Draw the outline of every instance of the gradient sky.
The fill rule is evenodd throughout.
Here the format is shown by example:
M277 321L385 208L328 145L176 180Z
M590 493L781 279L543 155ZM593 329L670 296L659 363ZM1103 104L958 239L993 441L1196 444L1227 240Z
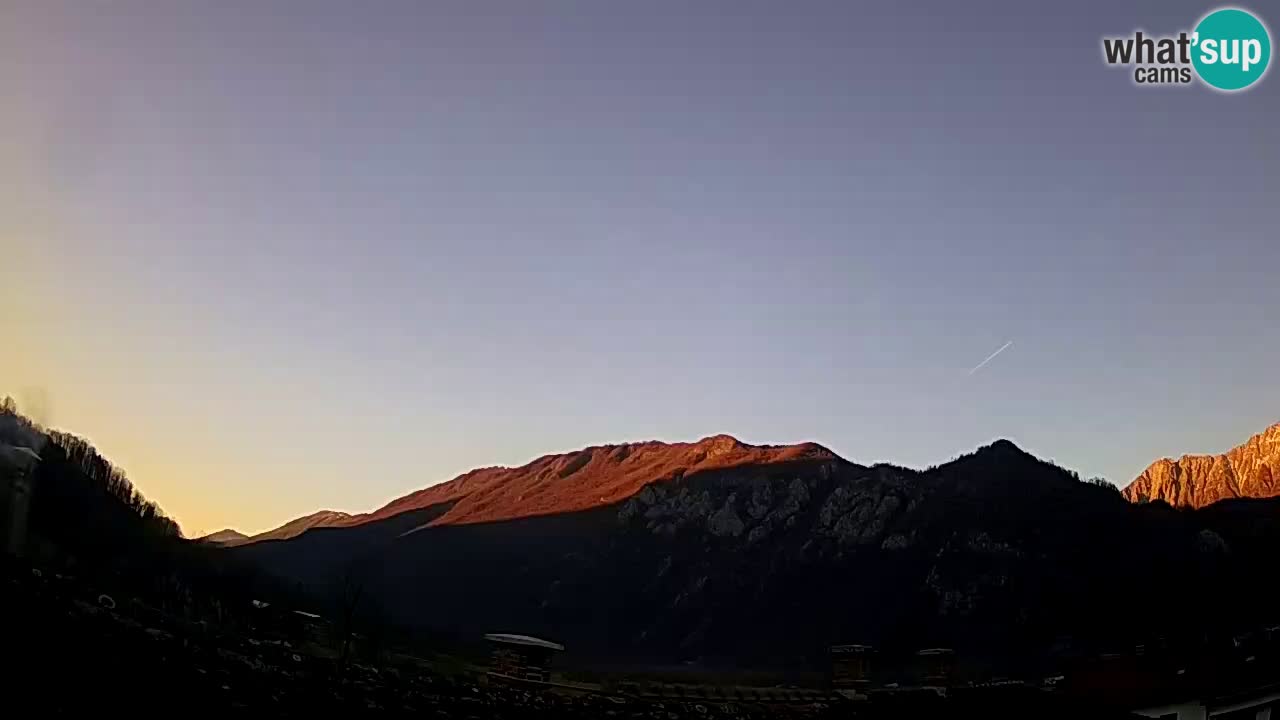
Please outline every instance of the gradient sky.
M87 436L193 536L228 526L256 532L319 508L361 511L479 465L512 464L585 445L643 439L689 440L724 431L750 442L820 441L853 461L932 465L1001 436L1076 470L1125 484L1157 456L1225 450L1280 419L1280 235L1280 80L1273 71L1251 92L1224 96L1201 87L1135 88L1127 70L1102 65L1101 36L1186 30L1213 5L1193 2L684 2L69 2L0 0L0 386L48 423ZM1010 339L1014 344L972 376L969 370Z

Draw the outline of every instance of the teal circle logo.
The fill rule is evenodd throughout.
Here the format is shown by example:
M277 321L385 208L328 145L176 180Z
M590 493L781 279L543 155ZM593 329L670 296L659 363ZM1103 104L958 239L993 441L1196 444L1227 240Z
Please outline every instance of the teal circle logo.
M1192 62L1199 77L1210 86L1223 91L1241 90L1254 84L1266 73L1271 54L1271 41L1266 26L1250 12L1235 8L1223 8L1206 15L1195 28L1192 40L1193 45Z

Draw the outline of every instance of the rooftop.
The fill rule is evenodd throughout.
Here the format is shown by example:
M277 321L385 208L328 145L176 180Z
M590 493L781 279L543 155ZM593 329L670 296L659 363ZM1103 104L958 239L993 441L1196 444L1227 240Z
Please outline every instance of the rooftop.
M487 634L483 637L489 641L497 643L536 647L558 651L562 651L565 649L563 645L549 641L525 635L497 633L495 634Z

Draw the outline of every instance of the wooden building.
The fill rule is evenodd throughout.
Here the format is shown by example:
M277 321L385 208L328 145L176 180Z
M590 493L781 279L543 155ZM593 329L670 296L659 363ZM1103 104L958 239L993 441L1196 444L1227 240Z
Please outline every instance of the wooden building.
M564 650L564 645L524 635L508 634L489 634L484 636L491 646L491 659L489 672L491 676L538 682L550 682L549 666L555 654Z
M871 664L874 651L871 646L856 644L832 646L829 651L830 660L831 686L833 690L854 690L866 687L870 682L872 669Z

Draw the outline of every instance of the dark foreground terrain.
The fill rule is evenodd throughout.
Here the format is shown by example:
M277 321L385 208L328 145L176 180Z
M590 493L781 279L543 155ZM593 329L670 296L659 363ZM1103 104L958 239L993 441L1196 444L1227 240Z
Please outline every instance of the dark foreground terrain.
M720 435L695 444L607 447L545 458L519 469L480 471L400 500L356 523L308 530L295 537L232 548L182 538L176 526L85 440L41 428L0 406L0 489L8 517L30 520L7 527L5 535L27 561L0 561L0 613L7 700L34 713L244 711L282 716L353 711L454 718L913 717L1107 717L1097 708L1128 709L1196 698L1227 707L1238 694L1266 692L1280 675L1275 549L1280 546L1280 500L1235 499L1196 510L1177 510L1162 502L1133 505L1116 493L1001 442L925 471L851 464L816 446L756 447ZM569 687L490 683L475 645L486 632L532 633L567 645L562 664L600 682ZM831 645L872 646L874 663L857 700L809 684L805 690L745 679L744 669L824 678ZM913 668L923 648L953 648L955 664L940 685ZM529 497L542 515L483 519ZM699 680L654 681L653 667L701 672Z
M482 667L444 673L409 657L368 664L342 661L309 643L256 638L249 634L226 631L206 621L191 623L135 601L107 597L76 580L6 559L3 572L2 604L7 703L46 717L88 713L231 713L290 717L343 714L471 719L510 718L645 718L650 720L788 718L898 718L977 713L989 718L1121 718L1133 715L1024 685L878 690L851 699L830 691L777 688L700 688L665 686L665 697L653 697L659 686L652 683L625 683L615 690L508 686L486 677ZM694 697L701 691L716 697Z
M207 622L190 623L124 597L107 599L75 579L41 571L19 563L6 562L3 583L4 651L10 702L18 701L42 715L89 711L188 712L267 712L276 717L352 711L445 718L679 718L848 717L834 695L812 702L775 704L756 702L711 703L673 699L643 700L618 694L556 692L503 686L488 681L480 669L446 675L407 659L370 664L342 661L305 643L262 639L223 630Z
M394 504L358 524L316 528L286 540L255 542L221 552L332 605L351 584L363 589L362 607L394 624L475 638L487 632L519 632L561 641L576 658L743 669L823 668L831 644L866 644L882 653L910 655L923 648L954 648L974 675L990 677L1050 674L1066 660L1159 642L1189 647L1280 624L1275 548L1280 547L1280 499L1233 499L1200 509L1175 509L1162 502L1131 504L1109 484L1088 482L1003 440L926 471L851 463L817 446L757 447L718 435L696 443L605 446L540 459L522 468L478 471ZM475 514L531 499L567 511L473 522Z

